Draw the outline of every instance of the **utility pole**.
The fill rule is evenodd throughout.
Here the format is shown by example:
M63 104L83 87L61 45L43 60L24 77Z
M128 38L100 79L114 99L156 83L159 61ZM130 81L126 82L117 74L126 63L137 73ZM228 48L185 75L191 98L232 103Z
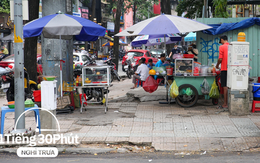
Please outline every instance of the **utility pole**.
M60 90L58 86L62 87L62 83L60 83L60 66L59 68L60 62L60 46L62 50L62 58L66 62L61 66L65 69L62 70L62 75L63 81L72 82L73 80L73 62L72 64L73 58L73 48L72 50L73 44L73 40L61 40L63 44L60 44L60 40L58 39L54 39L44 38L42 34L42 59L43 75L52 76L57 76L57 89ZM49 15L58 13L60 11L67 14L72 14L72 0L43 0L42 3L42 15L43 17ZM54 117L49 113L45 111L40 111L41 129L56 129L56 121ZM42 134L53 134L56 132L50 131L43 131ZM49 110L55 115L56 115L56 110ZM47 109L49 108L44 108Z
M25 97L24 92L24 62L23 41L23 19L22 4L22 0L14 0L14 46L15 62L14 71L15 99L15 122L17 122L19 116L25 111L24 98ZM16 133L23 133L26 131L25 126L25 117L24 115L18 120L20 121L17 123L16 130L12 132Z
M204 0L204 17L207 18L208 18L208 0Z

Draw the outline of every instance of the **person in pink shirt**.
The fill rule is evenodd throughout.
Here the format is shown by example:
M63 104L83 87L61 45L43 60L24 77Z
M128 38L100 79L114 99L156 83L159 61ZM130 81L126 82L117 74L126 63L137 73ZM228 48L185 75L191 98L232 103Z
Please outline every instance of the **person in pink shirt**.
M228 99L228 95L227 78L227 68L228 52L228 45L229 45L227 36L225 35L221 36L220 37L220 43L222 44L219 48L219 58L217 63L216 68L219 69L219 65L221 64L221 87L223 87L224 91L224 104L218 107L221 108L228 108L228 102L227 104Z

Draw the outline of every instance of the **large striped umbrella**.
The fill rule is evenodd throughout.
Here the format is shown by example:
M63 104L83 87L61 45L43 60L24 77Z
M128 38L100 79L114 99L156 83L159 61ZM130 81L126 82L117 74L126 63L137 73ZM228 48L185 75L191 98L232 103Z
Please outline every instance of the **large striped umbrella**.
M212 27L194 20L182 17L175 16L171 15L163 14L158 16L157 16L147 19L136 24L130 27L115 35L116 36L127 36L148 35L165 35L173 33L173 34L190 32L199 31L207 29L212 28ZM164 36L164 42L166 42L166 38ZM164 47L166 51L166 46L164 46Z
M194 20L182 17L175 16L171 15L163 14L158 16L157 16L147 19L136 24L132 26L117 34L115 35L118 36L123 36L127 35L125 31L126 31L132 35L130 36L137 35L157 35L174 33L183 33L190 32L199 31L207 29L212 28L212 27Z
M80 41L95 41L97 40L99 36L104 36L106 31L107 30L103 27L87 19L70 15L58 13L58 14L49 15L35 20L28 23L23 27L23 30L24 38L39 36L40 36L42 33L45 38L49 38L60 39L60 45L61 43L61 39L65 39L68 40L73 38L73 36L77 36L75 38ZM62 95L62 62L64 62L62 59L61 45L60 48L60 75L61 93L61 97Z

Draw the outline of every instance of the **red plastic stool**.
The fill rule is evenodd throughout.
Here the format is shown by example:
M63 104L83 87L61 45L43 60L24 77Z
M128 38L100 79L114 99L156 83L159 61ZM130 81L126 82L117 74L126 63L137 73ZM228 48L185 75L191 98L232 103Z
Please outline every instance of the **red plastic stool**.
M260 103L260 101L257 101L253 100L252 107L252 112L254 113L256 111L260 111L260 107L256 107L254 106L258 103Z
M156 80L159 85L163 80L163 78L157 78L157 80Z
M82 103L82 94L79 94L80 98L80 103L81 105L84 105L84 104L87 105L87 103L86 94L83 94L84 98L84 100L83 104Z

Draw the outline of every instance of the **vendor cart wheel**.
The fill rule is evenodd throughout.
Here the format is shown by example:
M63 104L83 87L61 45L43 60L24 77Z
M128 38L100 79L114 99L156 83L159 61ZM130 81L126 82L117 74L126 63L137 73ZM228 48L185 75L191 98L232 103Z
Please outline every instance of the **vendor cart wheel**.
M176 99L177 104L183 107L191 107L197 103L198 99L198 93L197 89L193 86L189 84L184 84L179 87L179 94L177 98ZM187 88L190 88L189 94L190 94L192 95L187 95L186 92Z
M213 106L214 105L218 105L218 99L212 99Z

